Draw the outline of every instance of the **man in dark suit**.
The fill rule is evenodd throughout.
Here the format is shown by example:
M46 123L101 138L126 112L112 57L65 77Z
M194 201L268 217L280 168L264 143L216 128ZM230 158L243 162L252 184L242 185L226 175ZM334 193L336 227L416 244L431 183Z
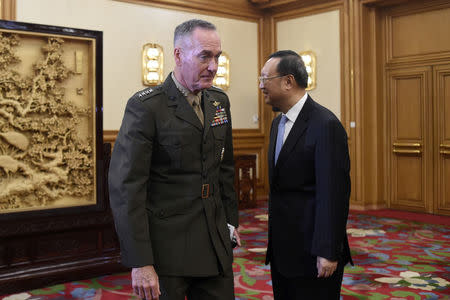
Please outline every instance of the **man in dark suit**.
M265 96L265 102L281 113L272 122L268 155L270 191L269 200L269 239L266 260L267 265L270 261L275 300L315 299L339 299L344 266L351 258L346 232L346 225L349 207L350 185L349 171L350 167L346 132L340 122L332 112L315 102L306 92L308 76L305 66L300 56L292 51L286 50L273 53L262 69L259 86Z
M201 20L189 20L175 28L174 47L175 68L163 84L155 88L149 88L137 93L128 101L123 120L113 151L109 174L110 201L120 242L122 261L126 266L132 267L132 283L135 293L145 299L184 300L186 295L189 299L213 299L234 300L234 290L232 264L233 255L231 239L234 235L239 245L239 237L235 229L238 225L237 201L233 185L234 171L230 104L225 92L212 86L221 52L221 43L214 24Z

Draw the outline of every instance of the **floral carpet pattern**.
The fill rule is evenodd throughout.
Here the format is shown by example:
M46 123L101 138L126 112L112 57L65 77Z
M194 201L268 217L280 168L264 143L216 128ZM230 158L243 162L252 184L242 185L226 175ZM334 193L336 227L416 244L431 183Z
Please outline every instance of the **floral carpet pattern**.
M367 215L363 213L351 212L347 225L350 244L355 266L346 266L343 282L341 299L369 299L373 300L392 299L450 299L450 226L426 223ZM234 250L235 258L234 262L235 288L236 300L256 299L273 300L270 272L270 268L264 264L267 235L267 207L240 211L240 223L243 246ZM137 299L131 295L130 276L128 272L75 282L68 283L8 296L0 296L1 300L42 300L53 299L57 300L72 299L102 300Z

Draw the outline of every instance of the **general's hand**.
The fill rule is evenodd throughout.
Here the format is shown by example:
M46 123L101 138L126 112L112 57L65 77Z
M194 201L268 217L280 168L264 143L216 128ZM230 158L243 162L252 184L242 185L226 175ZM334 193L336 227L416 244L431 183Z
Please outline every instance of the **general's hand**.
M239 227L235 229L233 233L233 236L235 236L236 240L238 246L241 246L241 241L238 231L240 230Z
M161 294L159 286L159 281L158 276L153 266L149 265L150 266L146 266L138 268L133 268L131 273L132 279L132 284L134 292L138 296L143 299L150 300L158 300Z
M336 261L331 261L325 258L321 257L317 257L317 263L318 277L325 277L323 278L329 277L333 274L337 267L338 262Z

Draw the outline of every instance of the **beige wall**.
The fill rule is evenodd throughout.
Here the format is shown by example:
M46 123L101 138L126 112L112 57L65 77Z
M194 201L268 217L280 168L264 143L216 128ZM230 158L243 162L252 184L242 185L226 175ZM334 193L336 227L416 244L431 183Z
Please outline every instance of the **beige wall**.
M340 118L341 104L340 53L340 44L339 39L340 35L339 26L340 28L339 11L335 10L329 12L311 15L278 22L276 27L277 35L277 46L278 50L290 49L298 52L310 50L316 53L317 75L317 88L308 92L312 98L332 111Z
M173 31L176 25L191 18L202 18L212 22L216 25L222 39L222 49L229 54L231 63L231 86L227 93L230 97L233 122L233 128L257 128L258 124L253 121L253 116L258 114L258 96L257 77L259 73L258 66L258 27L256 22L244 21L219 17L209 16L107 0L17 0L17 21L79 28L103 31L104 38L103 79L104 130L119 130L126 101L135 92L144 88L141 81L141 55L142 47L145 43L152 42L162 45L164 52L165 77L173 68Z

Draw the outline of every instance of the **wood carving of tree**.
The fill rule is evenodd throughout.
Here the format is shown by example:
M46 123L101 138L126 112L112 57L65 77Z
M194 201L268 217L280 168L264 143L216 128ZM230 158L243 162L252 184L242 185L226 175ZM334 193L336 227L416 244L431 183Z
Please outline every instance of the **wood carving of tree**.
M20 75L13 67L21 61L15 52L20 42L20 35L0 32L0 200L0 210L47 206L66 197L92 197L94 178L93 151L90 138L80 138L77 133L77 125L81 122L81 118L90 115L90 109L79 108L66 99L65 91L61 84L74 73L66 67L62 59L64 40L56 37L48 37L42 49L42 59L33 65L31 75L26 77Z

